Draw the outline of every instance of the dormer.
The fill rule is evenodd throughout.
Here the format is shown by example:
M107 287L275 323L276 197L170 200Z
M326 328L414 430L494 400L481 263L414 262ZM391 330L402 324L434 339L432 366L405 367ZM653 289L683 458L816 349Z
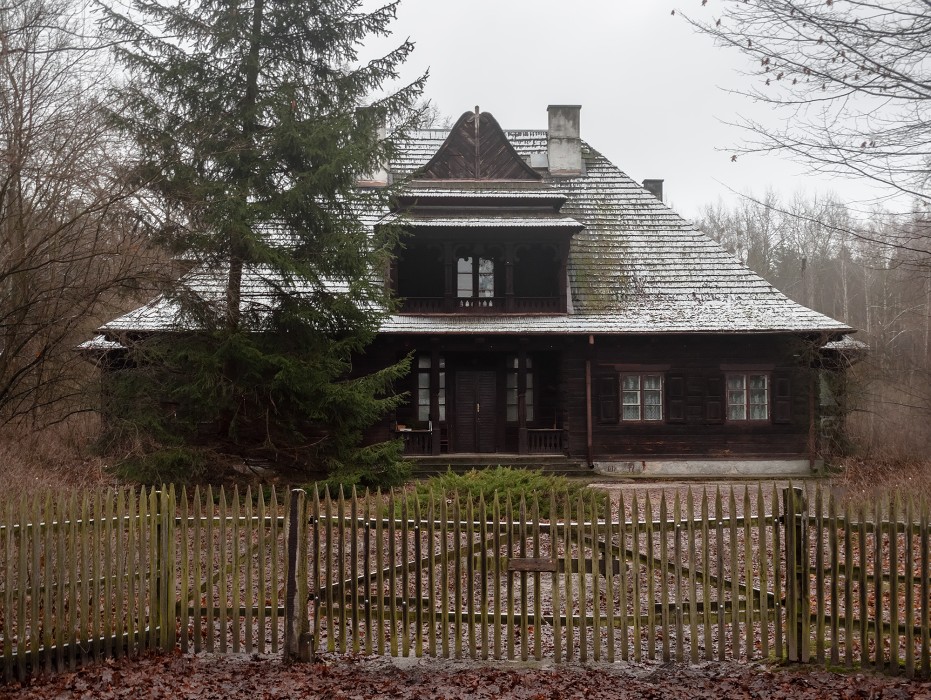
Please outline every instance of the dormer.
M402 225L409 233L397 254L392 273L393 290L401 300L401 314L473 313L490 314L558 314L567 312L567 264L571 237L585 226L560 211L568 197L519 156L492 115L476 110L462 115L439 150L403 186L386 221Z

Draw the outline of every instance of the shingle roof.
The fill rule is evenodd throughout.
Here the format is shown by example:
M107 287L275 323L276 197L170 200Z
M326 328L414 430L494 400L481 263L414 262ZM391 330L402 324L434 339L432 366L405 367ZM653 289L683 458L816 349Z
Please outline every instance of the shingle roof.
M836 335L853 330L847 325L795 303L750 270L720 246L666 206L583 141L583 175L546 181L542 198L560 194L569 198L552 221L578 222L586 228L572 238L568 270L571 293L570 312L564 315L493 316L449 315L394 315L382 323L384 333L481 333L580 334L829 332ZM426 164L443 143L447 130L423 130L413 133L389 167L396 182ZM100 330L157 330L172 325L173 307L163 299L155 301L107 324ZM517 153L529 162L531 154L547 152L546 131L506 131ZM481 189L502 196L508 185L499 182ZM438 182L433 187L437 196L449 196L451 188ZM248 271L244 283L260 295L261 285L250 283ZM374 213L364 218L370 226L384 214ZM409 193L424 195L423 182ZM476 218L475 225L493 223Z

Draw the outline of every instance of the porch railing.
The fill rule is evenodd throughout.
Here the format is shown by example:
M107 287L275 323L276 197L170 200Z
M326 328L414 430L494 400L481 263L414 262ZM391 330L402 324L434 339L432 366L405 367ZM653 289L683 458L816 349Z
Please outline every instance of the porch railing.
M560 454L564 452L564 431L561 429L527 429L527 438L528 452L531 454Z

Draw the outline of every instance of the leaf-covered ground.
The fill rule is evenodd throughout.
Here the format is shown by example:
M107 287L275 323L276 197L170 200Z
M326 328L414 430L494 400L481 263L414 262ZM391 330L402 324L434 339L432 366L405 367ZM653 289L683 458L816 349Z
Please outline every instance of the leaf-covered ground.
M71 672L37 679L25 686L0 686L0 700L145 698L178 700L320 698L330 700L375 700L379 698L430 699L517 698L531 700L557 700L573 698L715 698L801 698L895 698L931 698L931 682L857 673L841 674L809 667L777 668L751 664L703 664L699 666L647 664L533 666L425 660L394 663L386 658L328 657L317 663L283 666L277 658L265 657L172 654L102 663Z

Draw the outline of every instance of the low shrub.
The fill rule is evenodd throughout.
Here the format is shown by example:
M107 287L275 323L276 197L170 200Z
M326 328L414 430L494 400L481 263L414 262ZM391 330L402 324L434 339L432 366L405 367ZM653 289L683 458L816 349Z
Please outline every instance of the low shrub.
M114 467L113 472L122 480L148 486L159 486L165 484L182 485L203 482L207 473L208 461L204 453L198 450L184 447L167 447L156 451L127 458Z
M493 504L496 494L503 517L510 502L516 520L518 516L521 498L526 499L528 519L531 515L534 501L539 503L540 518L550 519L551 495L555 495L558 515L562 516L565 512L567 502L572 504L572 517L577 516L577 505L581 494L583 500L585 517L591 517L593 502L599 513L603 513L606 497L604 493L587 489L584 483L538 471L500 467L476 470L460 474L451 471L417 483L413 491L424 515L432 499L436 505L441 498L451 505L457 498L461 514L465 515L470 502L477 518L480 504L484 500L488 517L492 517Z

